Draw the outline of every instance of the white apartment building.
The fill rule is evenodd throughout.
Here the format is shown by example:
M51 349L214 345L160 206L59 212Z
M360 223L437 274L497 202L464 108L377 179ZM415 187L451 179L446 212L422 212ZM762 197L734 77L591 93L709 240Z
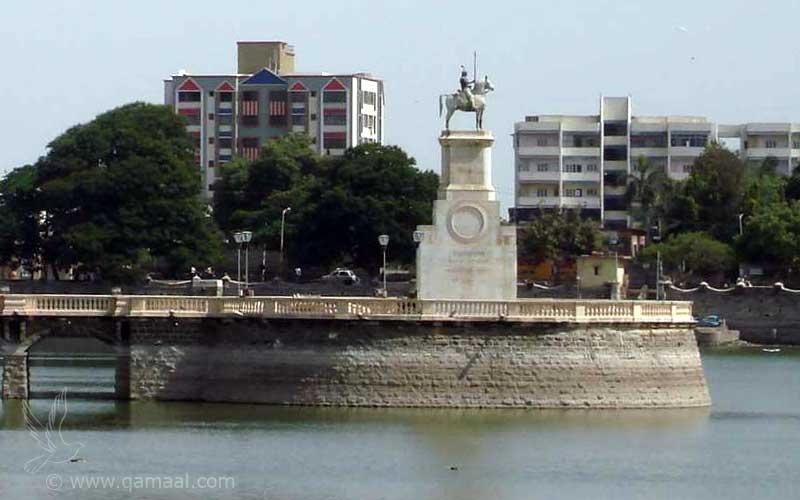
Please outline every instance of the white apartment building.
M788 175L800 159L800 125L785 123L778 124L754 123L739 125L717 125L702 117L674 116L650 117L632 115L631 97L601 97L599 115L535 115L515 124L514 135L515 163L515 205L511 212L512 221L527 221L543 210L581 208L584 214L601 220L605 228L614 230L630 228L631 221L624 195L628 177L632 172L639 157L644 156L653 164L665 169L671 179L682 180L688 178L694 161L710 142L729 139L740 139L739 151L744 160L759 162L768 157L777 159L779 173Z

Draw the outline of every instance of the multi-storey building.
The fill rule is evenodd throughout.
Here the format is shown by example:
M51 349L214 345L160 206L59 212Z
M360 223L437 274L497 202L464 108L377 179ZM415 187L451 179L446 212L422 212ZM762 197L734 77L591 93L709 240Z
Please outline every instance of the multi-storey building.
M670 178L681 180L688 178L694 161L710 142L729 139L740 139L739 151L745 161L761 162L768 157L775 157L780 173L789 174L800 159L800 125L755 123L740 125L717 125L702 117L671 116L657 117L633 116L630 97L601 97L599 115L547 115L527 116L524 122L516 122L514 133L515 165L515 206L511 210L511 218L516 221L529 220L542 210L581 208L584 215L600 219L607 230L630 228L632 223L625 196L629 176L634 170L638 158L646 157L652 165L665 169Z
M283 42L238 42L238 73L217 75L180 73L165 80L165 102L186 118L188 132L195 140L197 164L201 174L206 195L211 196L211 188L218 178L217 169L237 155L254 160L265 142L292 132L307 133L318 153L326 155L341 155L347 148L369 142L384 143L384 87L382 81L366 73L340 74L316 73L295 73L294 68L294 49Z

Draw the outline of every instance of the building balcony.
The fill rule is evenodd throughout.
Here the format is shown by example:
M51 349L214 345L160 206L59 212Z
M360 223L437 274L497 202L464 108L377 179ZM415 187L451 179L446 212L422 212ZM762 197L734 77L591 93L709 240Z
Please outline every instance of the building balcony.
M578 172L580 173L572 172L563 172L562 177L563 181L594 182L599 183L601 178L599 172L585 172Z
M598 197L562 197L562 207L569 208L594 209L600 209L601 205L600 198Z
M673 146L669 148L669 152L670 156L677 157L697 157L701 155L704 151L706 147L695 147L677 146Z
M519 171L517 179L522 182L553 182L557 183L560 179L560 173L556 170L541 172L533 170L535 171Z
M518 147L517 152L518 156L523 157L558 157L561 152L561 148L557 146L526 146L524 147Z
M766 157L784 158L784 159L789 157L791 152L789 148L749 148L744 151L746 158L768 158Z
M530 207L534 208L541 207L541 208L556 207L560 206L560 198L551 196L547 197L525 196L521 196L517 198L517 207Z
M560 123L556 121L552 121L548 122L517 122L515 125L515 130L518 132L524 132L528 131L533 132L558 132L560 129Z
M563 147L562 150L564 156L575 157L580 157L599 158L601 154L601 149L598 147Z
M668 153L668 149L665 147L632 147L630 151L631 151L631 158L636 159L641 156L648 157L667 157Z

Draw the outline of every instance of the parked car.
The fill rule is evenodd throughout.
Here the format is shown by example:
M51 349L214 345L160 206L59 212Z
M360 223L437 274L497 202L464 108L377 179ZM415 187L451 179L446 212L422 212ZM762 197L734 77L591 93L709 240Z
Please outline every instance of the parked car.
M343 268L338 268L328 274L323 276L321 280L328 281L333 281L343 283L347 285L358 283L360 281L357 275L351 270Z
M703 318L696 319L696 326L701 327L718 327L722 325L722 318L718 315L709 315Z

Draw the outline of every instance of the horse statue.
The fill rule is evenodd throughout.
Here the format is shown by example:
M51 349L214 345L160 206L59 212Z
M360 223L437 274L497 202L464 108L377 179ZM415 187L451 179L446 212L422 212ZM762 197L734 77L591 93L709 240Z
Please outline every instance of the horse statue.
M470 105L468 98L463 92L458 92L451 94L443 94L439 96L439 117L445 107L447 111L446 120L446 130L449 131L449 121L456 110L476 113L476 129L482 130L482 122L483 116L486 106L486 95L495 89L494 88L486 75L483 80L475 82L472 87L472 105Z

